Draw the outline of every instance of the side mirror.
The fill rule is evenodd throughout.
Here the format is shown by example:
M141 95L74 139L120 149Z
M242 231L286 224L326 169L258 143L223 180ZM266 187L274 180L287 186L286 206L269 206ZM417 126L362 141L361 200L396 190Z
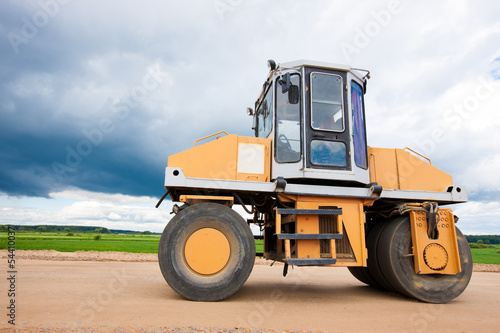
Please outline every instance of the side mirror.
M299 87L297 85L293 85L291 82L291 78L290 73L286 73L279 81L282 87L282 93L284 94L288 92L288 100L290 104L298 104L300 99Z
M290 73L286 73L280 80L280 82L282 86L282 92L283 94L289 91L291 84Z
M288 90L288 100L290 104L298 104L300 99L300 96L299 87L296 85L291 84Z

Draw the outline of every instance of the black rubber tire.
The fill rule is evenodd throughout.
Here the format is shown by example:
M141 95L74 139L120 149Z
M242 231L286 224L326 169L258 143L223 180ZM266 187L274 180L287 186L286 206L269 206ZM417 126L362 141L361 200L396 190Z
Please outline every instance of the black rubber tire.
M217 301L222 300L232 295L242 287L252 271L255 259L255 244L253 235L248 225L238 213L226 206L214 203L201 203L185 208L169 221L164 230L159 243L158 256L161 271L167 283L179 294L189 300L198 301ZM195 272L189 267L186 261L184 250L187 241L192 234L201 228L213 228L223 233L230 245L230 253L228 262L223 269L213 275L202 275Z
M384 289L380 285L375 279L368 268L369 267L348 267L348 269L353 276L359 281L368 285L375 288ZM378 225L378 223L373 222L365 224L365 229L366 239L372 230L374 226ZM370 253L367 254L370 256Z
M383 290L390 291L394 291L394 288L385 277L382 271L381 266L379 262L378 249L378 245L380 240L380 236L388 225L388 222L379 222L374 226L372 227L368 235L367 240L367 248L368 252L367 265L368 270L373 279L375 283L369 284L372 286Z
M379 288L381 288L371 274L367 267L348 267L348 269L353 276L361 282L366 284L372 287Z
M446 303L458 297L466 288L471 278L473 265L471 252L466 239L457 227L456 230L462 271L456 275L428 274L416 274L414 268L414 261L412 256L402 257L412 252L412 245L410 220L408 216L403 216L395 219L385 228L379 240L378 247L378 258L380 266L385 277L398 292L412 298L431 303Z

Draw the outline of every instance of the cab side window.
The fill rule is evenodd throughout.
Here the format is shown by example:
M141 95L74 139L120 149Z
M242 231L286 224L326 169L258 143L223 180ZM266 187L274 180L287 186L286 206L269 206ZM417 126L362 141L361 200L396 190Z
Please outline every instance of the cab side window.
M352 80L351 85L351 101L353 128L353 137L354 155L355 163L358 167L366 169L367 167L367 147L366 143L364 110L363 97L363 90L361 86Z
M291 163L300 161L301 157L301 103L290 103L287 91L283 94L281 81L278 78L276 86L276 106L277 110L276 129L276 136L275 140L276 144L276 153L275 157L277 162L282 163ZM291 80L291 84L300 87L300 75L296 74L290 76Z
M272 128L273 120L273 87L271 86L268 90L263 100L259 106L256 112L257 120L257 137L267 137L270 133Z

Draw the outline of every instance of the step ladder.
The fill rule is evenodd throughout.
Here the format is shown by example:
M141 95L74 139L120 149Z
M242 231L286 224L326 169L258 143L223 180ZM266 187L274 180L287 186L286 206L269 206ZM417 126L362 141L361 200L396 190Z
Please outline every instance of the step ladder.
M285 254L285 264L306 266L321 265L332 265L336 263L336 247L335 240L339 240L343 238L343 234L339 233L313 233L301 232L301 229L317 229L319 232L319 216L337 216L337 230L342 230L340 227L342 224L340 216L342 213L342 209L300 209L276 208L276 235L279 240L284 240ZM319 251L319 242L317 245L319 255L312 257L309 255L305 257L291 258L291 240L295 240L297 247L297 254L299 254L298 250L301 245L307 243L302 241L330 240L330 258L321 258ZM281 233L282 216L296 215L297 217L295 233ZM314 219L310 222L308 217ZM312 247L316 247L313 243Z

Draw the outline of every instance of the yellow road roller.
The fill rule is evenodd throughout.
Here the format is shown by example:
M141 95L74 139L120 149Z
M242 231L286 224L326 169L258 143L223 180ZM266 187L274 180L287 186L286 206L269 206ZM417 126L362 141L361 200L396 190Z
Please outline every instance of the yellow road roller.
M373 287L397 293L426 302L435 303L449 302L461 294L469 283L472 272L472 256L466 239L456 226L457 218L448 205L467 201L466 188L453 183L452 176L435 167L428 158L409 148L399 149L371 147L367 145L364 97L369 77L369 71L344 65L304 60L278 64L269 59L269 72L254 106L246 110L253 119L254 137L238 136L224 131L196 140L192 148L169 156L165 174L165 194L158 203L157 208L167 196L174 202L172 219L167 223L160 240L158 254L160 269L167 283L184 298L195 301L220 301L236 293L249 277L256 257L255 240L250 224L259 227L263 238L263 257L268 260L282 262L285 277L289 266L314 266L347 267L355 278ZM246 219L232 208L240 204L248 214Z

